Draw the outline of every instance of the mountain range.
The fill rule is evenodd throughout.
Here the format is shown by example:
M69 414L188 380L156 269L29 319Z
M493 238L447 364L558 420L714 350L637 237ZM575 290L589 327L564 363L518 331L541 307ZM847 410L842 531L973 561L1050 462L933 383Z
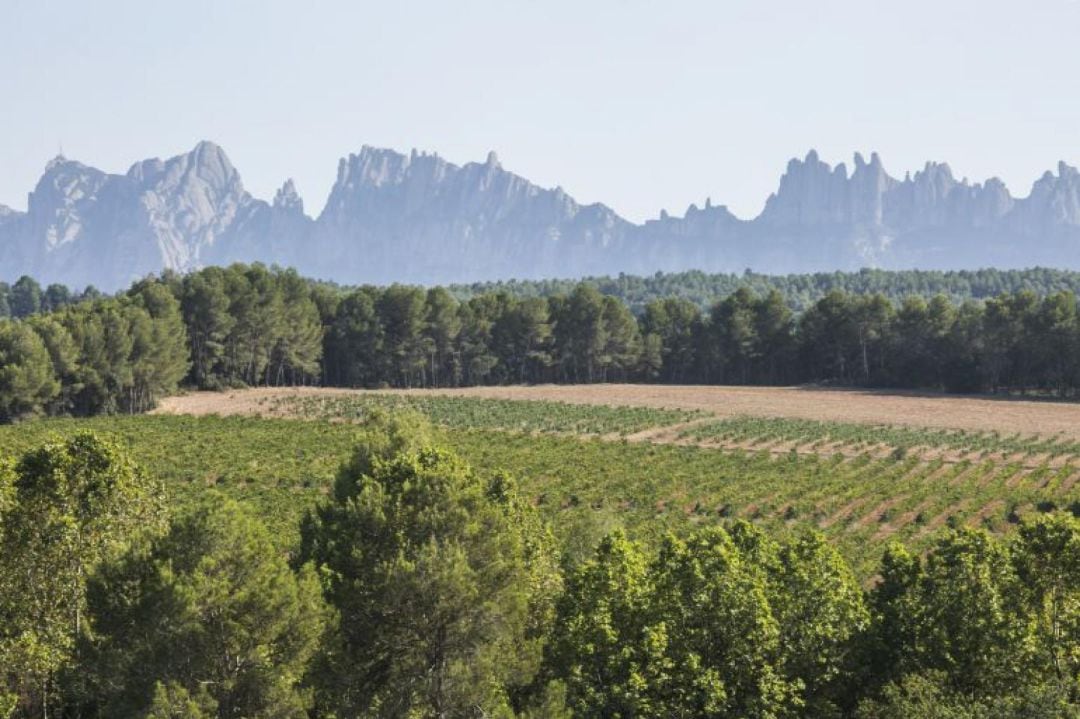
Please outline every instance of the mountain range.
M889 269L1019 268L1040 265L1080 270L1080 171L1063 163L1037 180L1026 198L1013 197L998 178L975 184L956 178L946 163L932 163L900 180L887 174L876 152L868 160L856 153L853 167L824 163L814 151L790 162L761 214L742 220L718 204L691 205L682 217L667 215L635 225L603 204L581 205L560 188L544 189L503 168L493 152L482 162L457 166L434 154L367 147L340 160L334 185L319 216L308 215L292 181L286 181L269 203L246 192L238 172L218 145L203 141L185 155L137 162L124 175L110 174L60 156L50 161L22 213L0 205L0 279L10 281L26 273L41 281L112 290L166 268L183 271L209 265L257 261L297 268L302 274L350 284L400 282L426 284L687 270L787 273L879 267Z

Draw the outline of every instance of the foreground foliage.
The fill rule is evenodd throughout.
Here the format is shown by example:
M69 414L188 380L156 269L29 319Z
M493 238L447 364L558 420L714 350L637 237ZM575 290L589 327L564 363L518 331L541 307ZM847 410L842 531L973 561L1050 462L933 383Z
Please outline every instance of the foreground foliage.
M88 576L96 566L117 556L131 539L160 525L163 508L159 488L115 445L88 434L79 434L65 442L52 442L25 453L15 466L0 464L0 706L14 697L26 712L47 712L54 696L59 672L70 664L75 643L86 631Z
M322 683L323 703L348 717L368 713L384 716L467 716L474 707L483 707L485 716L511 715L512 697L530 683L537 670L559 578L552 541L503 475L484 480L450 452L433 448L415 419L410 422L376 420L362 435L356 454L339 475L331 501L321 505L303 524L300 560L322 566L327 599L339 614L339 635L327 655Z
M174 521L168 533L99 568L87 590L91 631L84 637L77 657L81 675L72 681L87 713L111 717L140 717L168 705L173 711L178 703L194 702L206 716L306 717L312 698L300 683L320 641L326 613L314 571L308 566L294 575L262 524L236 502L213 496L197 510Z
M896 544L886 552L876 571L881 579L865 590L836 549L814 532L798 531L776 538L746 521L728 521L644 546L618 530L562 556L536 511L502 472L478 472L446 447L418 416L375 416L355 434L356 444L328 496L304 519L291 567L257 520L235 503L214 497L174 516L167 531L134 518L156 516L141 474L120 450L89 435L35 449L0 469L0 521L5 549L0 584L3 713L9 716L208 717L397 716L662 717L1055 717L1075 715L1080 692L1080 519L1058 511L1030 519L1008 540L966 527L937 534L923 558ZM36 576L56 606L27 603L23 575ZM19 663L24 646L48 648L48 664ZM57 536L70 551L57 557Z

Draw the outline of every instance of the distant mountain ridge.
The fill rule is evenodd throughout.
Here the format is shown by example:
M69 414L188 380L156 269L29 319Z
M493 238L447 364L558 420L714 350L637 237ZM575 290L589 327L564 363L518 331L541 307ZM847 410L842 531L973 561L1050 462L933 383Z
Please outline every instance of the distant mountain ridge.
M948 165L934 162L900 180L887 174L876 152L867 160L856 153L853 169L823 162L815 152L791 161L759 217L740 220L721 205L690 206L682 218L665 214L638 226L602 204L581 205L560 188L544 189L503 168L493 152L482 163L452 164L437 155L365 147L339 161L336 181L319 216L309 216L292 181L286 181L270 203L250 196L224 151L212 142L200 142L191 152L165 160L141 160L124 175L110 174L59 156L48 163L23 213L0 206L0 280L29 274L43 281L116 290L139 277L168 268L183 271L207 265L257 261L295 267L304 274L351 284L402 282L432 284L698 269L711 272L755 271L786 273L857 269L861 267L941 269L1048 266L1080 269L1080 171L1063 163L1037 180L1027 198L1014 198L998 178L977 184L955 179Z

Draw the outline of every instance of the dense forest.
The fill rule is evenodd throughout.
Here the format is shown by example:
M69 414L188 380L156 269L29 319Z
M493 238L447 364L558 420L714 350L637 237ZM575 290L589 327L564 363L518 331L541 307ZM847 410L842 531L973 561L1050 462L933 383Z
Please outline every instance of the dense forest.
M0 465L0 718L89 717L127 718L301 717L650 717L931 719L1076 717L1080 694L1080 520L1064 512L1025 519L1010 538L997 538L973 529L945 529L923 557L894 545L884 553L873 588L864 590L837 551L812 531L774 538L742 520L696 530L648 549L615 530L578 559L562 556L550 530L507 475L477 473L437 441L418 415L376 416L358 430L356 449L331 490L301 521L298 543L285 555L245 506L212 493L194 508L171 514L161 486L114 444L88 433L46 443Z
M117 297L88 297L0 323L0 420L11 420L40 413L81 415L143 411L181 385L207 389L243 386L319 384L348 387L436 387L510 383L648 382L734 384L832 383L836 385L977 392L1031 392L1072 398L1080 385L1080 318L1075 295L1064 291L1041 296L1030 290L957 304L941 294L926 300L916 294L895 302L882 294L829 292L797 315L778 289L758 295L744 286L702 312L692 300L670 297L649 301L638 315L623 301L582 282L563 295L519 298L505 292L490 292L460 302L445 288L363 287L349 291L305 280L292 271L237 265L142 280Z
M679 298L688 300L703 310L743 287L758 295L766 295L772 290L779 291L793 311L802 312L830 292L837 291L854 294L881 294L894 302L915 295L928 299L941 293L957 304L969 299L981 300L1030 289L1041 297L1062 291L1080 294L1080 272L1047 268L1035 268L1023 270L1003 270L988 268L979 270L938 271L932 270L905 270L897 271L866 269L856 272L830 272L784 275L766 275L748 270L742 274L690 271L642 276L590 277L579 280L561 279L530 281L515 280L450 286L450 290L459 300L494 292L505 292L515 297L547 297L569 293L580 283L595 287L603 294L615 296L627 303L635 314L640 314L649 303L658 299Z
M52 312L85 300L101 299L102 294L92 286L76 293L64 284L51 284L44 288L31 277L23 276L13 284L0 282L0 318L11 318L20 319L42 312Z
M895 271L868 269L858 271L783 275L768 275L747 271L741 275L692 271L644 276L590 277L581 279L515 280L448 286L448 291L460 302L479 295L505 293L518 299L570 294L578 284L585 284L624 301L636 315L654 300L672 298L687 299L704 311L742 287L758 295L766 295L772 290L778 290L793 311L799 314L833 290L854 294L881 294L894 302L916 295L928 299L942 294L957 304L969 299L981 300L1030 289L1040 297L1064 291L1080 294L1080 272L1048 268L1005 270L989 268L978 270L937 271L915 270ZM101 293L92 286L76 292L61 284L52 284L43 288L30 277L23 277L11 285L0 281L0 318L21 318L39 312L48 312L82 300L101 298ZM346 295L354 289L329 283L318 283Z

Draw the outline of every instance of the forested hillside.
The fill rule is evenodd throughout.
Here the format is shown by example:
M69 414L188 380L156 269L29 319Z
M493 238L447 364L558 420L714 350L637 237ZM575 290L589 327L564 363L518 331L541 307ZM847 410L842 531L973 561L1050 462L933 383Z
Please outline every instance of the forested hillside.
M497 290L460 301L444 288L364 287L347 291L303 279L293 271L236 265L141 281L117 297L58 302L20 320L0 321L0 418L9 420L41 413L81 415L143 411L182 384L205 389L242 386L319 384L348 387L441 387L509 383L586 383L611 381L731 384L785 384L819 382L845 385L975 392L1033 392L1071 398L1080 386L1080 319L1075 295L1065 290L1041 296L1030 289L959 304L940 294L927 301L916 293L896 302L885 295L830 291L797 315L777 288L760 295L742 286L703 313L693 301L673 296L649 301L636 316L625 302L584 282L551 297L519 297Z

